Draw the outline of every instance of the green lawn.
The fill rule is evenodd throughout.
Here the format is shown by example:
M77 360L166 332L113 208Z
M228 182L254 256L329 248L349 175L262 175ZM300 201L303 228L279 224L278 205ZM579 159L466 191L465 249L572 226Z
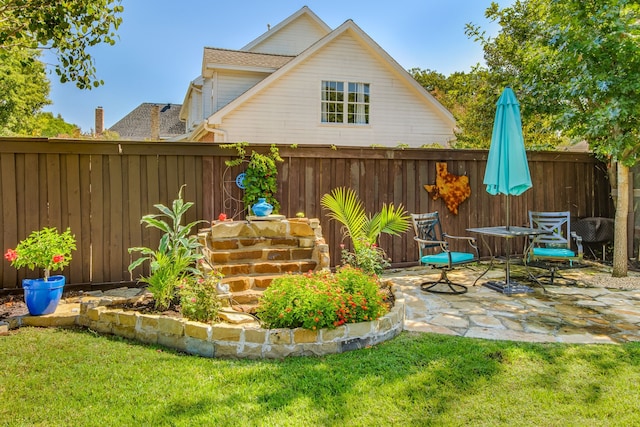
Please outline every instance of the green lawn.
M401 426L446 425L526 426L640 425L640 344L608 345L532 344L488 341L427 334L404 333L394 340L369 349L318 358L309 357L259 361L204 359L113 337L96 336L90 331L24 328L0 338L0 426L310 426Z

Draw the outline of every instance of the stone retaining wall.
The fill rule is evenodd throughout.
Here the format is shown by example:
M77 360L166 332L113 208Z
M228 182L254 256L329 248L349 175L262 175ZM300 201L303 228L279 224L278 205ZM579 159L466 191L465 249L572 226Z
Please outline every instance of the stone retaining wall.
M398 335L403 329L405 314L405 302L398 290L392 285L395 301L394 307L384 316L374 321L346 324L333 329L322 329L315 331L300 328L292 329L263 329L256 323L248 325L223 323L207 324L167 316L143 314L109 306L105 299L94 299L76 304L76 308L64 309L65 315L25 316L11 319L6 326L10 329L26 326L54 327L80 325L102 334L112 334L150 344L157 344L188 353L205 357L254 358L283 358L289 356L324 355L359 349L386 341Z

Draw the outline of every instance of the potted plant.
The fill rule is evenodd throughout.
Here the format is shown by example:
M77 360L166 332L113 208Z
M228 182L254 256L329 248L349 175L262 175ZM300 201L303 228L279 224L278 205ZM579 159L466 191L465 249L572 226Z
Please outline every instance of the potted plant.
M49 314L54 312L61 298L66 277L61 275L50 276L51 271L61 270L71 262L71 252L76 249L76 240L69 227L65 232L61 233L54 227L46 227L39 231L33 231L26 239L21 241L15 249L8 249L4 256L16 268L27 267L31 270L40 269L44 270L44 278L30 279L23 279L22 284L25 294L25 301L30 314L35 315Z

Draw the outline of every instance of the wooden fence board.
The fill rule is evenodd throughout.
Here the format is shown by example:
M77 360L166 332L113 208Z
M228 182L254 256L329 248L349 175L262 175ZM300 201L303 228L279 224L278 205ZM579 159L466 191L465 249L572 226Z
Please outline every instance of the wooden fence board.
M53 140L38 138L0 138L0 204L3 222L0 237L4 248L13 246L29 232L43 227L69 225L78 239L78 249L67 272L72 282L98 283L128 280L129 247L139 245L156 248L161 233L140 224L141 215L158 212L152 205L159 203L170 205L182 184L186 184L184 199L196 203L187 216L188 220L213 220L221 211L238 220L243 219L242 192L235 184L235 178L246 166L227 167L224 161L235 158L235 154L212 144ZM320 197L337 187L351 187L358 191L368 212L378 212L383 203L403 204L408 212L440 211L446 232L464 236L468 227L503 224L505 220L505 196L489 196L482 183L487 155L487 150L378 149L322 146L298 147L283 145L278 148L285 162L279 163L278 192L282 214L291 217L301 210L310 218L319 218L334 266L340 263L341 225L329 220L320 203ZM533 153L528 154L534 188L511 200L512 216L517 223L527 222L527 210L570 210L574 216L614 216L605 166L585 153ZM461 204L459 215L450 214L442 200L432 200L422 185L435 183L435 165L443 160L451 173L468 176L472 192L470 198ZM398 265L416 263L417 253L412 230L400 237L384 236L379 242ZM15 289L24 274L3 263L0 267L1 289ZM485 257L490 250L496 255L505 249L503 239L494 239L481 249ZM269 146L250 146L267 153Z

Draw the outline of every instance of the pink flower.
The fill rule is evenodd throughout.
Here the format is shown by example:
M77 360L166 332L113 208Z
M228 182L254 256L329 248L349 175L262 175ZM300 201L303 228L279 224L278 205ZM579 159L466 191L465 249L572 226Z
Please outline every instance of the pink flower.
M6 253L4 255L5 259L6 259L10 262L11 262L15 261L18 257L18 255L16 251L12 249L8 249Z
M191 302L194 303L196 302L196 298L191 298Z
M64 256L60 254L59 254L52 256L52 260L54 263L58 263L64 261Z

